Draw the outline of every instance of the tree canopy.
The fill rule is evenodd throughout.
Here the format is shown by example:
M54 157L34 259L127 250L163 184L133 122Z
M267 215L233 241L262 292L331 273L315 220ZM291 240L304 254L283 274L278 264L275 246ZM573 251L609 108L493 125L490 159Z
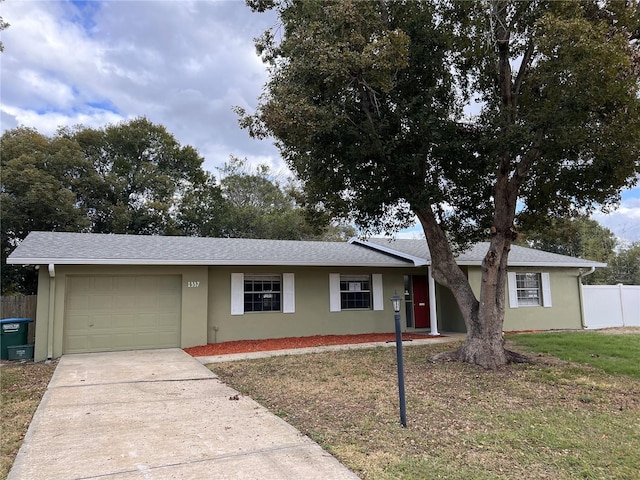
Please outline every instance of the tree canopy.
M254 172L242 160L232 159L221 169L222 181L202 168L203 159L193 147L181 145L163 126L154 124L144 117L124 123L97 128L76 127L60 129L50 138L33 129L21 127L5 132L2 137L0 200L3 293L35 293L36 279L35 270L6 265L6 257L28 233L35 230L133 234L179 235L287 239L316 239L343 240L353 232L348 228L333 223L328 216L310 217L297 199L297 191L293 184L281 185L265 166L258 166Z
M242 125L256 138L275 137L284 158L303 183L307 199L318 208L352 219L364 229L394 231L418 216L432 255L432 273L437 282L451 289L467 324L467 341L454 357L491 368L517 358L503 349L502 332L507 258L518 227L537 228L555 215L587 212L596 205L607 206L618 202L620 189L636 184L640 170L639 13L637 1L408 1L329 1L248 0L253 10L277 9L281 23L258 38L257 47L269 69L269 79L256 111L250 114L238 108ZM454 251L486 236L492 241L484 261L481 294L477 298L455 260Z

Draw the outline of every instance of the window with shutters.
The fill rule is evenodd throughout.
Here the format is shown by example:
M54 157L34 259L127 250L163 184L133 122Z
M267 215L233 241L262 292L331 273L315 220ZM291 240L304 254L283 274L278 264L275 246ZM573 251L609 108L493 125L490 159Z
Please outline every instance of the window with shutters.
M244 274L244 312L276 312L281 311L282 295L282 280L281 275L257 274Z
M340 298L342 310L355 309L370 309L372 297L371 293L371 279L369 275L340 275Z
M549 272L523 272L508 272L508 282L509 308L532 307L543 307L548 308L552 307L552 292Z
M518 306L538 306L542 305L542 298L541 277L540 273L516 273L516 289Z

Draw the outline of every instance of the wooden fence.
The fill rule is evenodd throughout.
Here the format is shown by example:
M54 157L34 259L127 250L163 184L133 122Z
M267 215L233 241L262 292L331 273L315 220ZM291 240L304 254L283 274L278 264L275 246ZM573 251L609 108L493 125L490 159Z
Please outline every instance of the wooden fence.
M4 296L0 297L0 318L12 318L16 317L33 319L28 328L28 343L33 343L35 336L35 324L37 300L37 295L18 295L14 296Z

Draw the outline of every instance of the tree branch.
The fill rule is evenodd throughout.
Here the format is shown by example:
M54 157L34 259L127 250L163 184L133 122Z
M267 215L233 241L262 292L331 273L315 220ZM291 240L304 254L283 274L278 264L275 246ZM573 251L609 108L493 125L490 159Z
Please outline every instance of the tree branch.
M535 48L532 40L528 45L526 50L519 70L513 87L513 91L515 95L519 95L522 83L525 76L530 66L530 63L532 59Z

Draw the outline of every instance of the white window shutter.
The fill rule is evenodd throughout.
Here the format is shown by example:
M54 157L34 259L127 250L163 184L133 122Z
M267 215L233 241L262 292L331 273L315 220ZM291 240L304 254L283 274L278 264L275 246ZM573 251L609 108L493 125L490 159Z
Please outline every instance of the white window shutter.
M244 273L231 273L231 315L244 315Z
M372 282L373 304L373 311L380 311L384 310L383 284L382 279L382 274L372 274Z
M508 272L508 286L509 304L510 308L518 308L517 287L516 276L516 272Z
M329 282L330 304L330 312L337 312L341 311L340 285L340 274L336 273L330 273L329 276Z
M551 291L550 282L550 276L548 272L541 272L542 286L542 293L543 307L552 307Z
M293 273L283 273L283 313L295 313L295 278Z

